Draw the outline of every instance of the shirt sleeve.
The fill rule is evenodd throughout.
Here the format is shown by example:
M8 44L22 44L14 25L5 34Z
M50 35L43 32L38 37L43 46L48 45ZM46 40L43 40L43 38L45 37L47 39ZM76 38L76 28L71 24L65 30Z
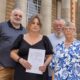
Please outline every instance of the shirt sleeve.
M12 46L11 50L18 49L19 49L20 46L23 39L23 35L19 35L15 41L14 42Z
M53 48L50 41L47 36L44 36L44 45L46 50L46 54L49 55L54 53L53 50Z

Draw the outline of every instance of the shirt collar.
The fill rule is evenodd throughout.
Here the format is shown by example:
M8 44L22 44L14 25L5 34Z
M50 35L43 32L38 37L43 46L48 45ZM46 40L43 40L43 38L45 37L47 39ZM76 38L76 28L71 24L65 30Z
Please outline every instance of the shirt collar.
M10 21L9 19L8 23L9 27L10 27L16 30L22 30L23 28L21 24L20 23L20 27L21 28L17 29L14 27L13 26L11 22Z

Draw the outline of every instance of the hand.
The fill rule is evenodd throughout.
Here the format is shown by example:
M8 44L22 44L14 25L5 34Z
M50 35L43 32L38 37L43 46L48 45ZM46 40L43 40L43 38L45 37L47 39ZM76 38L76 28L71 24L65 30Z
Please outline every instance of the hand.
M22 58L19 60L19 61L22 66L27 69L31 69L32 66L31 65L28 61Z
M43 65L39 67L39 69L41 72L45 72L46 70L46 65Z

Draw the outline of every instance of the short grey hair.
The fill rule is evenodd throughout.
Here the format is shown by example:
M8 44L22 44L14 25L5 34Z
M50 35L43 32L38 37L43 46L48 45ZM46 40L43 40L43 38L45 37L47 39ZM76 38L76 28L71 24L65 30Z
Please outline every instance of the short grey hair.
M64 24L65 24L65 20L61 18L58 18L54 20L53 23L53 24L57 22L55 21L60 21Z
M75 27L75 24L72 22L66 22L64 26L71 27L71 26Z
M72 22L66 22L64 26L64 28L67 27L71 27L75 29L74 34L73 32L75 39L77 37L76 28L74 23Z
M23 16L23 12L20 8L16 8L12 10L11 14L13 14L17 11L20 11L22 14Z

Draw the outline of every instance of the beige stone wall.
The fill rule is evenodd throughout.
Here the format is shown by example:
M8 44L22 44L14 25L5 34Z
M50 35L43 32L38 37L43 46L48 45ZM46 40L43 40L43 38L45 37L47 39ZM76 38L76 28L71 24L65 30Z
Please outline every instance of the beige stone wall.
M52 20L56 19L57 13L57 1L56 0L52 0Z
M71 21L71 0L62 0L62 4L60 5L62 5L62 9L61 14L62 18L67 21Z
M6 14L5 19L8 20L11 12L14 7L15 1L16 0L7 0L6 3Z
M51 33L51 27L52 13L52 1L54 0L42 0L41 5L41 13L42 25L42 29L41 30L42 34L47 35Z
M52 22L56 19L57 15L57 0L52 0ZM53 28L50 30L53 32ZM53 27L53 25L51 26Z
M0 0L0 22L1 22L5 21L5 17L6 7L6 0Z
M77 12L76 16L77 16L76 20L77 28L78 38L80 41L80 0L78 0L77 7Z
M75 0L71 0L71 21L75 23L75 9L76 11L75 6Z

